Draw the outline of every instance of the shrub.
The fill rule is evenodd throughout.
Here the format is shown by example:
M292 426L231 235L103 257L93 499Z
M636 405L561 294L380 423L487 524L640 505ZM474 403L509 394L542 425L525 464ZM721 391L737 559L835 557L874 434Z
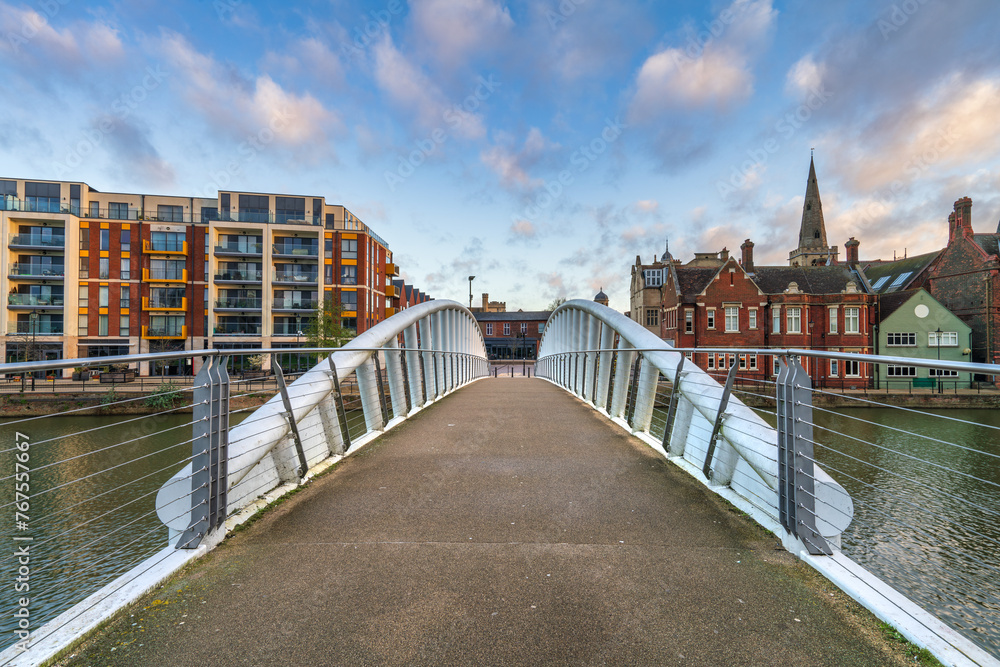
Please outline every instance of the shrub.
M162 384L154 390L145 399L144 404L148 407L156 409L164 409L173 407L175 403L181 400L181 396L178 390L178 386L170 382Z

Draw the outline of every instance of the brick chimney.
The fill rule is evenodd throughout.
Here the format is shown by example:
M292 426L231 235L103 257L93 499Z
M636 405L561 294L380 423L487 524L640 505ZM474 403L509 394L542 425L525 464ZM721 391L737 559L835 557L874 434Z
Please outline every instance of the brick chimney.
M846 251L846 261L849 266L853 266L859 264L859 247L860 243L853 237L851 237L845 245Z
M489 300L488 293L482 293L482 312L488 312Z
M971 211L972 205L972 199L966 196L956 201L954 205L954 213L955 219L954 223L955 235L957 237L971 236L973 234L972 223L972 215Z
M729 253L728 248L724 247L721 252L720 250L719 256L723 263L724 262L728 261L729 257Z
M742 255L741 264L744 270L748 273L754 273L753 249L755 244L750 239L746 239L741 246Z

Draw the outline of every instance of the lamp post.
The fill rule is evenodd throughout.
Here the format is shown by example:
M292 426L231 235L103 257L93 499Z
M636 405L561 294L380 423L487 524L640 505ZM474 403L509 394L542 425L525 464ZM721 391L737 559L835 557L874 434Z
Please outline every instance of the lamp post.
M472 283L476 276L468 276L469 284L469 307L471 311L472 305L472 300L473 296L472 291Z
M940 351L941 343L941 330L939 326L936 332L937 359L940 363L941 355ZM936 369L935 370L938 376L937 384L938 392L936 393L942 393L941 380L941 372L940 368Z
M29 315L29 319L31 327L31 336L30 353L33 358L35 354L35 340L37 324L38 314L36 311L32 311ZM35 373L32 371L31 387L33 392L35 388ZM27 360L25 361L34 361L34 359Z
M296 336L296 343L297 347L301 347L300 342L300 337L304 335L302 331L298 329ZM301 364L301 354L298 354L296 361L296 371L298 371Z

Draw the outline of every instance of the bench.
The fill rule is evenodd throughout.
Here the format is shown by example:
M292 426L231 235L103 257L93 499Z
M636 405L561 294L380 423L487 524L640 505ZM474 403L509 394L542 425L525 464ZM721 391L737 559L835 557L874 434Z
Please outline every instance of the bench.
M135 382L135 375L133 371L129 370L130 371L112 372L104 372L100 374L100 383L118 383Z
M913 388L933 388L936 386L937 380L934 378L914 378L912 381Z

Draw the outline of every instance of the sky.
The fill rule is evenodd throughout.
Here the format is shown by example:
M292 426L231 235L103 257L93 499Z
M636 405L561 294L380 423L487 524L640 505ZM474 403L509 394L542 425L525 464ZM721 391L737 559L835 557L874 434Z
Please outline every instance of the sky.
M669 251L678 260L755 241L755 263L784 265L797 240L810 157L813 148L829 242L840 247L852 236L859 240L862 259L928 252L945 246L952 202L970 196L976 232L994 232L1000 219L1000 5L993 0L795 1L399 0L271 3L231 0L81 2L77 0L0 1L0 177L83 181L102 191L214 197L218 189L318 196L346 206L386 240L404 279L435 297L467 302L471 274L476 303L484 291L513 310L541 310L556 298L588 298L603 288L615 309L627 310L631 266Z

